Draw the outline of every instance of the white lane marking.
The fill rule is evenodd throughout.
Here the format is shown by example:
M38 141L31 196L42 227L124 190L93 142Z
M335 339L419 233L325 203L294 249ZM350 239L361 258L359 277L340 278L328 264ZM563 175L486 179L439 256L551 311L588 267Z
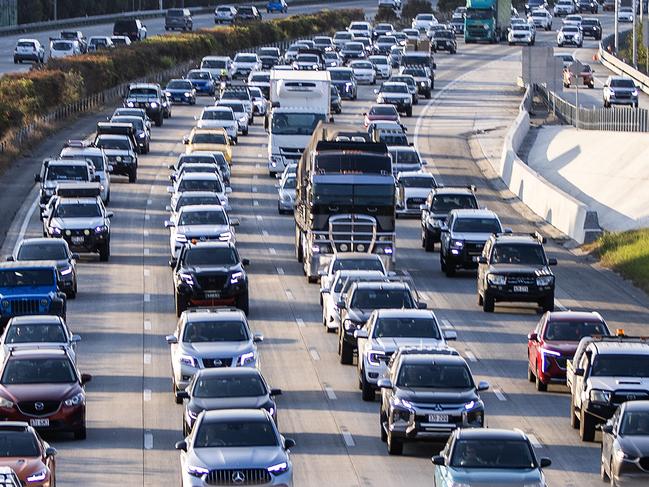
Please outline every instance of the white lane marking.
M150 270L147 268L145 268L143 272L144 276L145 277L149 277L150 275Z
M259 163L256 163L255 166L256 169L260 168L260 167Z
M253 179L258 179L258 175L256 174L254 174L253 177Z
M146 256L150 255L150 249L148 248L144 248L144 255L148 255Z
M303 319L297 317L296 322L299 327L304 327L305 325L305 323Z
M263 217L261 215L257 215L256 217L258 221L262 221L263 219Z
M145 214L145 220L148 220L146 221L150 220L150 216L149 214Z
M259 205L259 201L257 200L253 200L253 206L258 207Z
M143 233L144 236L147 237L149 236L149 232L148 230L144 230Z
M144 436L144 448L148 450L149 450L153 448L153 434L151 433L145 433Z
M477 359L473 352L467 350L466 352L465 350L465 354L467 358L470 362L477 362Z
M147 200L147 205L152 205L152 200L150 199Z
M257 155L260 159L263 155L262 153L258 153Z
M150 401L152 396L152 391L149 389L144 389L143 392L143 400L146 402Z
M253 187L252 190L253 193L257 193L258 189L257 187Z
M14 247L13 252L16 253L19 245L23 239L30 221L35 211L39 204L39 199L40 198L36 197L29 209L20 227L15 246Z
M349 431L345 430L341 430L341 433L344 441L347 447L351 447L355 446L355 442L352 435Z
M324 389L327 396L329 400L336 400L337 398L337 397L334 391L331 387L325 386Z
M268 249L270 255L277 255L277 253L276 249L271 247L271 248Z
M283 268L279 267L276 268L278 275L284 275L285 273Z
M527 436L529 440L533 447L538 449L543 448L543 446L539 441L534 434L529 434L528 432Z
M285 293L288 299L292 301L294 298L293 294L290 290L286 290Z
M315 348L311 348L310 347L309 352L314 361L318 361L320 360L320 356L316 349Z
M268 237L269 236L269 232L265 230L262 230L262 234L264 237Z
M145 319L143 323L145 331L146 330L151 330L152 326L151 321L147 319Z
M145 365L147 365L151 364L151 360L152 358L151 354L147 353L146 352L143 356L143 361Z
M493 391L497 398L501 401L505 401L507 400L505 396L502 391L498 388L494 388Z
M144 302L149 302L151 301L151 297L149 293L145 293L144 296Z

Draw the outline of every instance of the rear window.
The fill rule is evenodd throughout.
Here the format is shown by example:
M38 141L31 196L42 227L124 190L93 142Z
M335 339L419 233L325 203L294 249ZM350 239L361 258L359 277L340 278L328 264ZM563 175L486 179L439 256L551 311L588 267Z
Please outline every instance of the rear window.
M137 31L137 26L136 21L132 20L117 20L114 25L114 31L123 32Z
M17 43L17 46L22 47L35 47L35 43L30 41L21 41Z
M66 51L72 49L72 44L73 43L69 42L57 41L59 42L53 42L52 45L52 50Z
M167 16L174 17L183 16L183 10L181 9L169 9L167 12Z

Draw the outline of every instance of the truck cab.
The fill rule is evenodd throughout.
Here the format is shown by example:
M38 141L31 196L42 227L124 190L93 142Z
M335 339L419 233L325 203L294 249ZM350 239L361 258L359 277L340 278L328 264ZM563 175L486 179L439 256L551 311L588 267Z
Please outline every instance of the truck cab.
M466 43L473 43L481 41L485 41L491 43L495 43L502 39L506 34L511 15L511 0L467 0L467 7L465 20L464 37Z

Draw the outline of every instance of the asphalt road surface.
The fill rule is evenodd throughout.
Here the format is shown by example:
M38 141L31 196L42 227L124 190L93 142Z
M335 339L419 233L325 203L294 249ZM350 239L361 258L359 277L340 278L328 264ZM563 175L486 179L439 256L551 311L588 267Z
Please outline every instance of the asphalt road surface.
M124 178L113 177L111 208L114 212L111 261L101 265L95 256L81 258L78 298L69 304L68 319L72 329L83 336L78 355L81 370L94 375L88 387L88 440L76 442L64 437L47 437L58 450L57 477L61 486L173 486L179 478L179 456L172 445L181 438L181 406L175 405L171 390L170 357L164 338L175 326L172 282L168 262L168 232L164 228L168 167L184 149L181 139L194 124L193 117L212 100L202 98L195 107L174 106L173 117L154 130L150 154L141 157L137 184L127 184ZM441 444L407 445L403 457L389 457L379 435L378 403L362 402L355 367L339 365L335 337L322 328L317 285L308 285L294 256L292 216L278 216L275 182L266 175L266 135L258 118L247 137L241 137L234 151L232 215L241 218L237 241L242 256L250 259L251 327L267 337L260 347L261 369L271 385L285 390L278 402L279 431L298 442L293 451L295 486L356 486L429 485L433 470L429 457L440 450ZM599 444L583 444L569 425L566 388L553 385L548 393L538 393L526 379L526 337L540 317L533 306L498 306L494 314L484 314L477 305L475 275L467 272L449 280L439 269L438 253L425 253L421 247L418 220L398 220L397 269L410 274L440 320L458 330L457 348L469 361L476 380L488 380L493 388L484 394L488 427L520 428L533 437L538 455L551 457L554 465L545 471L551 486L595 486L599 469ZM537 229L480 173L470 138L475 120L499 103L516 107L519 96L512 83L503 93L501 80L483 77L487 63L513 57L521 48L498 45L461 45L457 55L437 54L436 96L415 106L413 118L403 118L431 170L444 185L476 184L480 203L497 212L505 224L520 232ZM647 318L647 301L619 279L552 242L547 245L549 255L557 258L557 297L563 307L600 311L613 328L623 326L629 334L643 332ZM337 122L359 124L374 95L371 87L361 87L356 102L345 102ZM40 235L40 223L34 215L25 226L27 237ZM480 90L469 89L458 77L484 81ZM6 241L5 252L14 244Z

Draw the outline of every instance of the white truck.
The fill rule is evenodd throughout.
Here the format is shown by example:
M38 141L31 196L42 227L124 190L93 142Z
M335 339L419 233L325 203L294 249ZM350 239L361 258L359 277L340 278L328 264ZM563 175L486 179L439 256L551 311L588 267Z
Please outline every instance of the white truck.
M304 149L307 145L315 128L319 121L327 121L331 120L330 103L330 92L331 80L329 71L293 71L272 69L270 77L270 95L271 109L265 120L265 127L269 134L268 145L268 170L271 177L283 171L287 165L298 162Z

